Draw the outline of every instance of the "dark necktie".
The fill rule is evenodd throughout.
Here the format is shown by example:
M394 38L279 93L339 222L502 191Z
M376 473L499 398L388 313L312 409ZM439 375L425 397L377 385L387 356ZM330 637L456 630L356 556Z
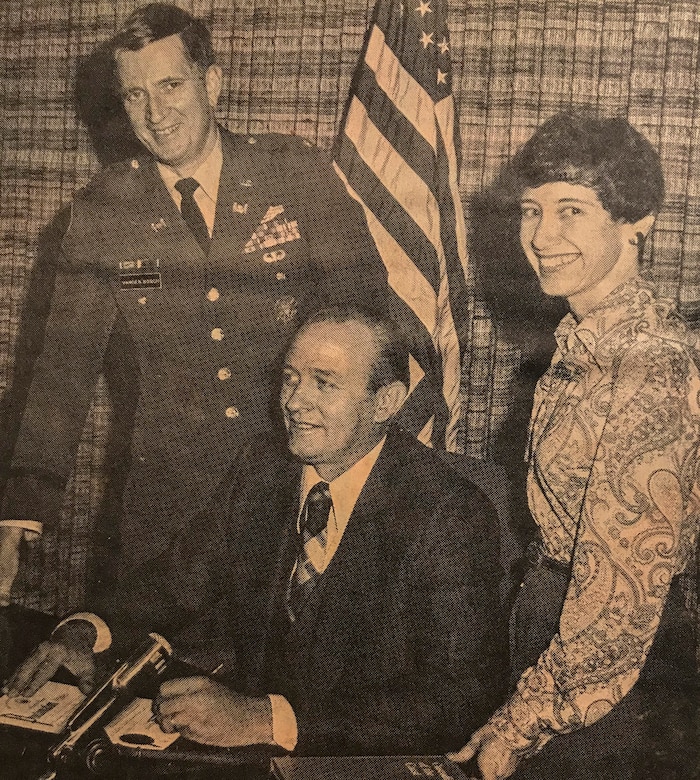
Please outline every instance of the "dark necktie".
M181 213L184 220L190 230L200 245L205 254L208 254L210 241L208 229L201 211L194 198L194 193L200 186L198 182L193 178L190 177L178 180L174 186L181 195Z
M323 573L327 535L327 524L332 504L328 482L319 482L310 490L300 517L302 547L297 559L297 565L290 585L289 608L292 615L298 614Z

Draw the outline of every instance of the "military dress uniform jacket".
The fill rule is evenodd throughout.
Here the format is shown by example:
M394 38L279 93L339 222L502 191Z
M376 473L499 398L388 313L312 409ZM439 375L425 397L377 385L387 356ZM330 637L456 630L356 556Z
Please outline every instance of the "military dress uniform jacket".
M381 308L386 296L386 273L369 235L363 214L317 149L297 138L276 135L237 137L222 129L223 160L211 246L207 257L185 224L151 157L126 161L108 168L76 196L63 244L41 353L37 359L15 449L1 517L54 523L100 372L104 372L112 400L121 451L110 455L111 485L123 499L121 518L113 517L112 528L120 528L125 565L138 562L163 550L177 526L204 505L225 472L237 447L270 429L275 362L305 313L321 304L351 301Z
M455 748L491 714L506 681L504 627L499 606L498 526L493 507L476 486L457 476L436 454L405 433L392 430L360 494L338 548L294 624L290 622L286 604L288 584L298 550L297 527L301 465L290 460L281 461L265 450L235 467L212 511L179 538L172 551L124 584L101 609L122 652L154 629L172 640L178 654L209 670L223 666L234 689L252 694L281 693L293 706L299 726L298 753L312 755L438 753Z

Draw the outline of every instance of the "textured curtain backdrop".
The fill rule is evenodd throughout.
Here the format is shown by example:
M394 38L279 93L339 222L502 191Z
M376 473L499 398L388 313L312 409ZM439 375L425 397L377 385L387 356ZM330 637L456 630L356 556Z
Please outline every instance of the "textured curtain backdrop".
M471 349L463 365L464 410L460 444L469 455L483 456L505 450L499 440L514 441L509 457L517 459L521 450L507 423L516 397L526 416L529 390L519 363L538 366L546 357L550 332L541 322L554 318L551 305L541 315L530 278L513 269L517 260L502 239L514 228L492 187L500 166L544 118L568 106L591 106L605 114L623 114L646 133L662 154L668 197L645 255L666 292L678 298L686 315L694 319L700 314L700 91L700 3L675 0L453 0L449 20L462 141L461 193L471 217L473 273L477 297L471 329ZM100 104L104 79L82 64L137 4L129 0L1 0L0 5L0 104L2 108L2 150L0 160L0 392L10 385L14 371L12 351L40 231L100 165L85 123L76 118L79 105L105 160L127 147L120 116ZM196 0L179 4L211 22L218 57L225 73L219 119L235 132L295 132L328 149L336 132L371 10L371 0ZM40 594L28 604L63 611L81 602L87 543L102 496L100 488L110 409L100 391L85 429L79 459L57 532L28 554L41 578L19 584ZM79 102L75 97L76 82L81 85Z

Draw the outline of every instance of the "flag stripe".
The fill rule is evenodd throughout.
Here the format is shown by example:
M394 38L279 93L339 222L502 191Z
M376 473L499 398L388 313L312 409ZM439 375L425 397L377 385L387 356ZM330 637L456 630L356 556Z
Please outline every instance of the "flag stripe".
M431 243L436 249L440 244L439 212L437 202L432 191L381 133L370 119L363 104L355 96L350 109L346 134L355 146L359 155L370 168L378 173L382 182L396 200L413 218Z
M387 268L390 286L403 301L409 304L429 334L435 334L437 327L436 313L437 297L433 288L412 262L407 254L379 220L367 207L346 180L346 185L351 196L358 200L364 207L370 231ZM341 173L341 178L345 178Z
M461 391L461 364L470 310L467 281L466 233L458 186L458 161L454 102L451 93L449 47L443 0L426 0L416 6L396 0L377 0L363 56L354 77L335 154L336 167L351 195L363 206L372 235L387 268L392 293L392 312L410 339L414 357L424 374L411 392L402 411L401 422L422 438L451 450L458 449Z
M410 258L410 265L405 269L405 273L413 274L413 265L432 288L436 297L439 290L438 265L435 251L415 222L393 198L375 174L356 153L355 146L346 138L345 145L336 158L336 170L348 187L353 189L351 193L367 210L373 214L400 247L404 255ZM382 256L386 265L390 264L393 258Z
M443 208L450 210L453 219L448 222L454 229L457 255L461 264L462 274L460 278L465 283L467 276L467 240L465 218L458 185L458 163L456 146L458 139L454 99L452 94L437 103L435 109L436 119L441 132L442 146L448 167L446 176L439 176L440 181L447 180L451 197L443 201Z
M377 86L386 94L396 107L425 139L435 152L437 144L434 111L434 104L430 96L402 65L390 47L386 45L384 34L380 28L375 26L372 30L365 59L368 66L375 74Z
M363 105L367 114L375 125L380 128L384 136L404 159L410 160L410 165L430 188L433 184L435 159L435 150L385 93L379 89L373 72L362 64L358 69L356 96ZM437 134L434 139L437 143Z

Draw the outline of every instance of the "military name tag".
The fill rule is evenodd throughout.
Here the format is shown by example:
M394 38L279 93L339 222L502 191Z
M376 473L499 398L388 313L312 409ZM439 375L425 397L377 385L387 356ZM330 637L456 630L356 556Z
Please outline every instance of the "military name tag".
M120 286L122 290L133 289L162 289L162 281L160 272L147 272L143 273L120 273Z
M120 288L123 290L134 289L162 289L162 283L159 259L136 259L132 260L119 261L119 272Z

